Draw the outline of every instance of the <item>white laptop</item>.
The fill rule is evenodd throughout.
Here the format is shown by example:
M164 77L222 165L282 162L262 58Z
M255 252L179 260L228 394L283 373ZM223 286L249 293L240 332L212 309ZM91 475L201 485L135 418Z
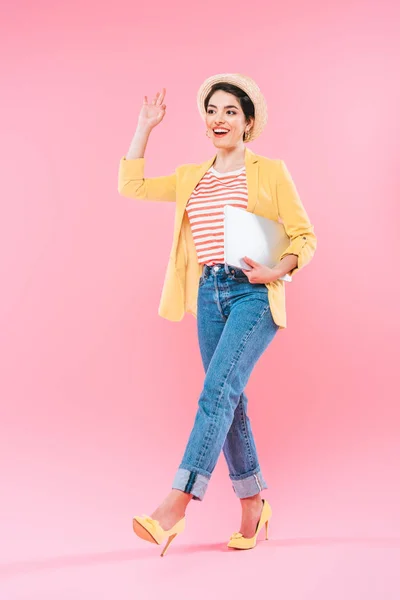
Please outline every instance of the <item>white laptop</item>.
M286 233L283 225L276 221L260 216L241 208L225 205L224 210L224 259L226 263L240 269L250 269L249 265L243 260L244 255L271 268L278 264L280 256L289 246L290 240ZM285 275L279 279L290 282L293 278L289 275Z

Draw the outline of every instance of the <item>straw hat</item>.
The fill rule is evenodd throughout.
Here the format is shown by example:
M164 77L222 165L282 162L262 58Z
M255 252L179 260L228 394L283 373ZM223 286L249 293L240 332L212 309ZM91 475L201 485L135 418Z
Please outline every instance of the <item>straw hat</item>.
M251 135L244 141L248 142L257 138L261 133L267 122L267 107L265 99L255 81L249 77L238 73L225 73L212 76L206 79L201 86L197 95L197 102L198 108L203 119L205 122L206 116L206 111L204 107L204 101L214 84L222 82L233 84L240 88L247 94L254 104L255 112L254 124L251 130Z

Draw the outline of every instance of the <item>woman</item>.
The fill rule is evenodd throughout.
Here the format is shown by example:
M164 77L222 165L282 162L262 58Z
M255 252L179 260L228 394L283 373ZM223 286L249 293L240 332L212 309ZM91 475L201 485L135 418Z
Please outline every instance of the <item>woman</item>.
M240 529L231 536L227 546L238 549L254 548L261 527L267 528L272 510L260 493L267 486L261 471L247 410L248 400L244 391L252 370L279 330L286 327L283 274L292 274L310 262L316 249L316 236L285 163L254 154L244 145L259 136L267 121L267 107L259 88L251 78L238 74L220 74L208 78L200 87L197 98L198 107L206 125L206 133L216 149L214 157L199 165L181 165L171 176L144 178L144 153L150 132L165 116L165 88L150 104L145 95L136 131L127 155L121 159L118 188L121 195L138 199L176 202L176 209L173 242L158 314L170 320L181 320L186 311L197 317L198 339L206 377L194 422L181 463L175 474L170 493L151 515L134 516L133 529L140 538L159 544L167 539L162 556L175 536L184 530L186 508L191 499L202 500L221 451L226 459L233 490L241 502L242 516ZM284 223L291 243L273 269L245 257L249 269L240 269L224 263L223 208L226 203Z

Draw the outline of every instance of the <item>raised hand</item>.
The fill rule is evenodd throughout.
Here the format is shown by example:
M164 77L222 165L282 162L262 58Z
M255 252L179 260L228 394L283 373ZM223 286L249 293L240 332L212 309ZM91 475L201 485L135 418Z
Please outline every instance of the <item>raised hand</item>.
M163 102L166 93L166 89L162 87L162 91L157 93L155 97L151 103L148 102L147 96L144 96L143 104L138 119L138 127L142 129L146 129L150 131L152 129L161 122L165 114L166 106Z

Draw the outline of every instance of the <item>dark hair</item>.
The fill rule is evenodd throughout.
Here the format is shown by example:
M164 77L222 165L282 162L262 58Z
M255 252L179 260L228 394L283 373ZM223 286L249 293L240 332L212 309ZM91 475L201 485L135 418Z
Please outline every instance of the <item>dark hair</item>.
M247 122L250 116L254 119L255 115L255 110L254 105L252 101L248 95L240 88L232 84L221 82L213 85L210 91L207 95L204 101L204 106L206 113L208 108L208 104L212 95L218 90L222 90L235 96L239 101L241 107L245 116ZM245 133L243 139L243 141L245 137Z

